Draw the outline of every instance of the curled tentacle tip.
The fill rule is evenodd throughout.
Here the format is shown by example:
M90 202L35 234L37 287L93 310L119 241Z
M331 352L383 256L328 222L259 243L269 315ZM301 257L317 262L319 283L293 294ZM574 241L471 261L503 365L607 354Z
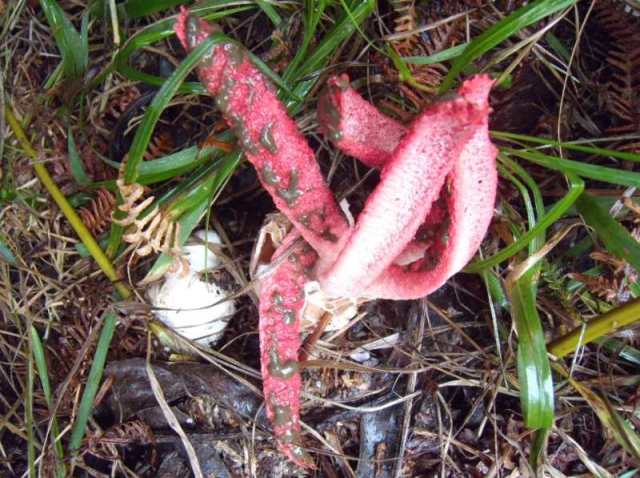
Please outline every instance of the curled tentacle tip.
M187 27L186 29L187 20L190 16L187 8L183 6L180 8L180 12L176 18L176 21L174 25L174 30L176 34L182 45L186 48L188 44L186 35Z
M488 99L489 93L495 82L489 75L485 74L477 75L463 82L458 91L461 96L465 98L466 101L478 108L488 108Z
M204 40L212 33L218 30L216 27L209 24L197 16L190 13L186 7L181 7L180 12L177 17L176 22L174 26L174 30L184 48L190 50L194 48Z

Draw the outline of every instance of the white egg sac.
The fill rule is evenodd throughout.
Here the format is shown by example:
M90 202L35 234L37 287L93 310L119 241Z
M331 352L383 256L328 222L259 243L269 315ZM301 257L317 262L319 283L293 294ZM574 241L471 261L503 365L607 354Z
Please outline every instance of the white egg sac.
M154 284L146 290L156 317L184 337L204 345L212 345L221 338L230 319L235 312L235 304L229 293L215 284L205 280L201 271L212 269L220 264L219 257L204 244L193 244L184 246L184 251L189 263L189 269L165 273L163 284ZM213 232L198 231L194 236L211 244L220 245L220 238Z

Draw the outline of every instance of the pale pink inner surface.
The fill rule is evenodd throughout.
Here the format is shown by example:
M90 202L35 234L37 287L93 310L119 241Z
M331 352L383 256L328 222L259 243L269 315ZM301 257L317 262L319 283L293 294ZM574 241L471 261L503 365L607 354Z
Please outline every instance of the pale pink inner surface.
M495 163L496 150L488 138L488 95L492 82L488 77L481 76L465 82L459 91L461 98L444 104L466 103L467 108L449 109L439 115L423 116L412 127L412 133L406 136L398 149L386 160L389 164L383 172L381 184L369 200L349 242L332 269L323 271L323 286L329 294L349 294L380 298L405 299L422 297L441 286L449 277L461 269L476 252L489 225L493 212L497 182ZM416 270L398 265L407 263L424 253L421 245L412 241L414 234L427 215L432 203L438 196L446 174L449 174L448 209L450 217L447 242L435 267L425 270ZM337 94L342 95L336 106L355 105L366 102L350 88ZM366 154L368 149L352 147L358 141L347 136L351 129L344 129L338 145L349 144L351 153ZM426 143L422 147L414 145L407 148L406 143L420 143L420 134L439 137L440 142ZM341 109L341 124L350 124L353 108ZM402 173L389 174L404 153L408 158L402 160ZM443 104L438 104L433 109L441 108ZM367 156L363 162L370 164ZM365 264L360 270L357 264Z

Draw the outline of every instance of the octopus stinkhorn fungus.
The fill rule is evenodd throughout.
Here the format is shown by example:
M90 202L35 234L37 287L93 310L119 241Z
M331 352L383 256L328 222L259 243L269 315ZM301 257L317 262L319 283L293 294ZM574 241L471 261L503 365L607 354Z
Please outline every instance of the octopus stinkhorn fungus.
M198 69L199 77L238 136L247 159L255 166L261 182L279 209L293 223L293 229L274 253L271 269L259 282L259 325L262 374L267 416L271 421L280 451L301 466L313 466L300 441L299 401L301 382L298 360L301 316L305 303L305 284L316 280L327 297L406 299L422 297L440 286L472 257L486 232L492 216L497 182L495 162L496 150L488 137L488 94L493 82L484 75L465 81L454 98L427 107L408 128L382 114L353 90L346 75L332 79L319 105L319 118L324 131L339 149L370 166L381 169L381 180L352 227L348 222L322 176L315 155L277 97L271 83L254 67L245 48L233 42L217 43ZM183 9L174 28L185 49L192 49L216 29Z
M439 287L469 261L478 249L492 218L497 184L495 158L497 151L488 136L488 94L493 82L486 76L478 76L463 83L455 99L435 104L425 111L407 129L382 114L350 88L348 78L344 75L330 80L327 91L320 101L320 120L324 130L339 148L370 166L382 168L380 184L369 198L344 249L329 269L321 272L321 282L326 293L393 299L412 299L423 297Z

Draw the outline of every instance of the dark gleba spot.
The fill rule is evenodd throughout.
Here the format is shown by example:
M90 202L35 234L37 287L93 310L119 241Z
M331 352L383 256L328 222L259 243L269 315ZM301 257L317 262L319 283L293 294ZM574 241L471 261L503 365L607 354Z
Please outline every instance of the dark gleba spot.
M272 134L272 128L273 124L269 122L269 124L263 127L260 136L260 143L272 154L276 154L278 150L277 145L274 138Z
M302 195L302 191L298 190L298 173L294 168L290 173L289 184L287 189L282 188L278 190L278 194L281 198L285 200L289 206L292 206L298 198Z
M277 351L274 346L269 352L269 360L268 369L270 374L275 377L283 379L287 379L291 378L294 374L298 372L298 365L297 361L290 360L281 362Z

